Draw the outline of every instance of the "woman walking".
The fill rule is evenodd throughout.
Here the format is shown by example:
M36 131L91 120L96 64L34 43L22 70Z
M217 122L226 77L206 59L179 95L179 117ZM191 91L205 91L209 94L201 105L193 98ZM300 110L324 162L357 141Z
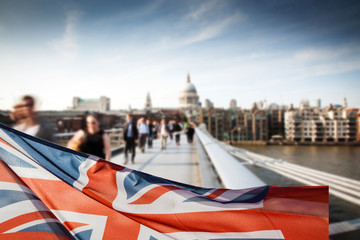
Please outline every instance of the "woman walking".
M158 135L161 141L161 150L165 150L166 149L167 139L167 138L169 134L169 130L167 125L165 119L163 119L162 118L161 123L158 128Z
M93 155L106 160L111 160L111 145L109 136L105 133L103 129L100 129L99 124L100 126L98 119L93 114L89 114L86 118L86 129L78 131L68 142L67 147L82 152Z

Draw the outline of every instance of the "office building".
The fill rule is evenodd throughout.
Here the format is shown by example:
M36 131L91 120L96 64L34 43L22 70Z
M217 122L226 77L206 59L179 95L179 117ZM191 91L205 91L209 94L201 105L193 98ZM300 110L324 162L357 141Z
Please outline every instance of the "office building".
M285 112L285 131L287 139L297 142L321 142L325 143L334 142L352 142L356 141L356 119L357 109L334 108L331 106L327 109L310 108L294 109L290 109Z
M98 99L85 99L77 97L74 97L73 100L73 105L71 109L71 110L78 111L86 111L99 112L103 113L109 111L110 111L110 98L108 98L103 96Z

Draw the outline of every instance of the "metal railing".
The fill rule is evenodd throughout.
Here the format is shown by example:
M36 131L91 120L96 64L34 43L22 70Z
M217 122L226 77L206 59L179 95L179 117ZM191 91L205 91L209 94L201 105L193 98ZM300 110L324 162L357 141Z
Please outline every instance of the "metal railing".
M111 129L108 129L104 131L109 135L110 141L111 142L112 152L118 151L119 150L123 148L122 142L123 138L123 128L115 128ZM57 143L63 146L66 146L67 143L76 132L69 132L67 133L59 133L55 134L55 138Z
M221 147L218 141L211 136L206 130L205 125L200 125L202 126L196 128L196 133L205 149L205 150L221 181L225 188L239 189L255 187L262 186L267 185L255 175L248 169L243 165L234 157Z
M360 205L360 181L321 171L291 163L281 159L276 159L251 152L246 150L233 147L232 146L223 144L225 149L231 154L254 165L273 171L286 177L302 183L306 185L317 186L322 185L329 186L329 193L344 200L348 201L356 205Z

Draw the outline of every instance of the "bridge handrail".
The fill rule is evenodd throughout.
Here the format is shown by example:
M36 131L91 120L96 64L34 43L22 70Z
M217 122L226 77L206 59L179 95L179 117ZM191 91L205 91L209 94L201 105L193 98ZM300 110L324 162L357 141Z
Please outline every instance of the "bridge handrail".
M210 159L222 182L225 188L239 189L248 188L267 185L255 175L230 154L220 146L218 142L208 133L204 124L195 129L196 133L204 147Z
M105 132L109 134L111 145L112 143L112 149L111 147L112 152L116 152L122 149L123 147L122 143L123 137L123 128L111 128L113 129L108 129L104 130ZM58 142L61 142L60 138L61 139L62 139L64 144L66 144L66 142L77 132L69 132L65 133L57 133L54 135ZM64 141L65 139L65 143Z
M67 132L65 133L57 133L56 132L55 137L69 137L73 136L76 132ZM122 132L123 129L121 128L115 128L111 129L106 129L105 132L108 133L113 133Z

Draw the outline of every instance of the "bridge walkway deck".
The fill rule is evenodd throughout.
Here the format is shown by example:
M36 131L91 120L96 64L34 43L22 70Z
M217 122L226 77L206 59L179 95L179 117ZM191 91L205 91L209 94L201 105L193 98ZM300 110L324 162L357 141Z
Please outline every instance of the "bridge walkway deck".
M128 167L132 169L137 170L168 179L180 182L198 186L202 185L201 181L197 156L196 146L195 142L191 144L187 143L186 136L182 134L180 144L178 147L175 143L175 139L171 140L169 137L166 150L161 150L161 144L159 139L153 140L153 146L150 150L147 145L143 154L138 147L136 150L135 164L131 164L129 152L129 161L125 166L124 163L124 153L116 154L111 160L111 162Z

